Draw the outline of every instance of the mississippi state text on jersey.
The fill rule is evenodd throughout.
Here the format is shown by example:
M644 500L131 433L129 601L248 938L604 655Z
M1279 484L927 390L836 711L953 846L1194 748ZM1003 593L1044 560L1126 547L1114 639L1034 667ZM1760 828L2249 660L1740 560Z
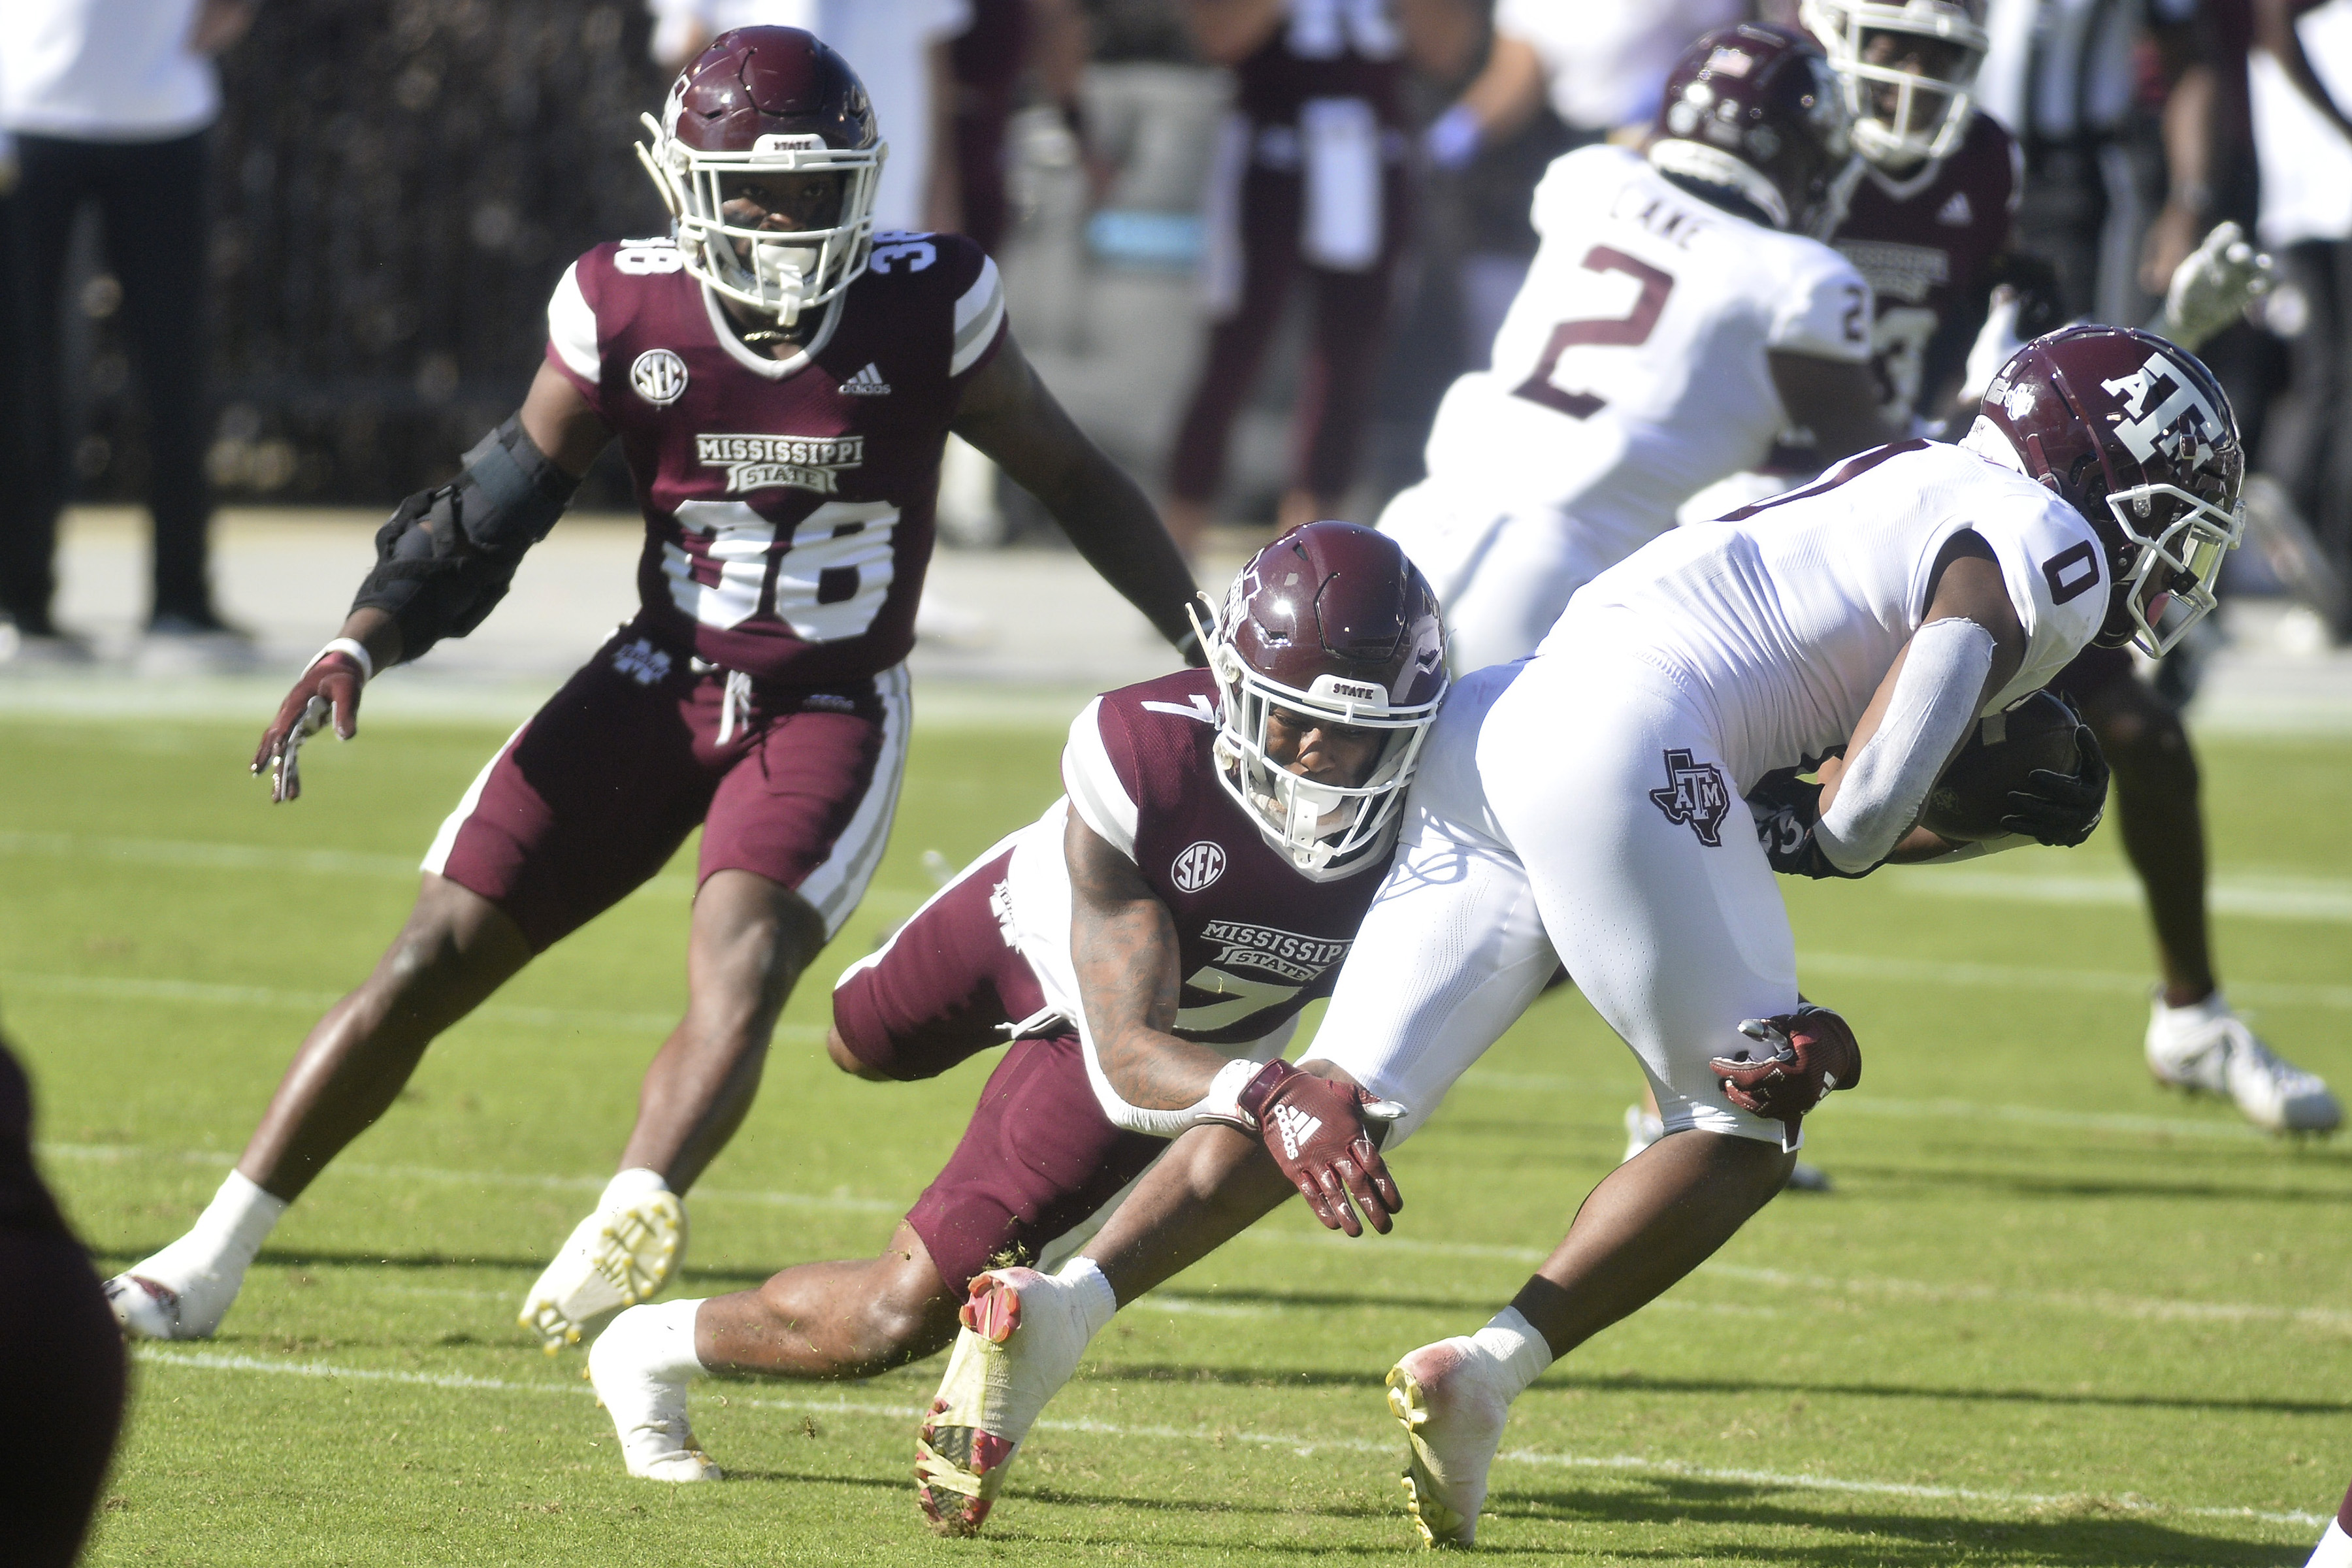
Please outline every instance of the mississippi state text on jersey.
M1671 526L1677 505L1706 485L1759 462L1788 417L1769 373L1768 353L1777 350L1855 363L1868 357L1872 297L1862 275L1827 246L1749 221L1689 195L1626 149L1595 145L1555 160L1538 191L1533 213L1542 246L1494 344L1493 370L1462 376L1445 395L1427 447L1432 482L1516 510L1549 507L1618 542L1620 553Z
M1129 858L1172 918L1178 936L1182 988L1174 1032L1188 1039L1229 1046L1262 1038L1328 990L1390 862L1386 846L1365 855L1354 874L1318 883L1299 875L1223 789L1216 777L1217 687L1210 671L1191 669L1106 694L1088 705L1073 724L1062 763L1067 803L1094 832ZM1008 871L1005 924L1037 973L1049 1005L1086 1028L1070 953L1070 892L1059 805L1024 835Z
M877 234L868 269L826 310L803 351L777 362L743 344L711 294L688 276L669 239L625 240L592 248L568 269L551 301L548 361L572 382L623 443L648 532L638 574L644 626L709 662L761 678L812 686L871 676L904 659L931 549L940 453L965 380L992 356L1007 328L995 265L961 235Z
M1867 164L1831 244L1869 280L1877 300L1872 347L1885 411L1903 423L1917 413L1929 373L1957 367L1969 345L1953 340L1989 290L1983 275L2007 247L2021 189L2021 155L2014 141L1989 115L1975 113L1958 151L1898 176Z

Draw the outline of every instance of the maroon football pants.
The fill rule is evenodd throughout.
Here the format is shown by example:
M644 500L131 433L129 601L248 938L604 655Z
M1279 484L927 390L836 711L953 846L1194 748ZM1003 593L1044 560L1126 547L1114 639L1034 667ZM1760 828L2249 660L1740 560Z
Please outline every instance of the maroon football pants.
M1301 174L1252 163L1243 175L1239 202L1242 275L1238 303L1212 328L1207 355L1180 428L1169 474L1173 495L1203 505L1215 500L1223 480L1232 426L1249 398L1293 285L1303 273L1313 291L1312 337L1295 411L1295 482L1316 496L1337 500L1355 478L1365 426L1370 415L1410 214L1410 184L1401 165L1383 171L1382 250L1372 267L1362 272L1334 271L1307 263L1299 250L1305 187Z

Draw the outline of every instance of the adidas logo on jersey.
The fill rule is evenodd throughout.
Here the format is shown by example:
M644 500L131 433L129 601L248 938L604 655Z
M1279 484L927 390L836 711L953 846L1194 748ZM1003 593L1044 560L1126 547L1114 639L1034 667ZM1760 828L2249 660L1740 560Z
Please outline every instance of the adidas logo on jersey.
M1297 1159L1300 1145L1320 1128L1320 1118L1311 1117L1289 1105L1279 1105L1275 1108L1274 1119L1286 1158Z
M856 396L877 396L889 395L893 388L882 378L877 363L870 362L850 378L839 385L838 390L842 395Z
M1973 222L1973 210L1966 191L1957 190L1937 213L1937 220L1939 224L1954 226L1965 226Z

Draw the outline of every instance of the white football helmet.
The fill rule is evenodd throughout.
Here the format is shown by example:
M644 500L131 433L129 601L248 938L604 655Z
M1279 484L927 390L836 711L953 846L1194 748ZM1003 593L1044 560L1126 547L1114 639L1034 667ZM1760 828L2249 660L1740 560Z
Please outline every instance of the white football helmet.
M687 272L707 287L789 328L803 312L833 300L865 271L872 246L872 211L887 145L880 140L866 89L837 53L802 29L761 26L720 34L673 84L661 121L641 117L653 141L635 149L677 225L677 243ZM820 228L785 229L731 226L721 210L730 183L748 174L831 174L838 180L840 205L830 225Z
M1989 45L1982 0L1802 0L1799 14L1804 26L1821 43L1842 85L1853 121L1852 139L1855 150L1873 163L1901 167L1948 155L1960 143L1972 109L1975 79ZM1955 59L1941 75L1917 74L1867 59L1873 34L1905 34L1950 46ZM1882 89L1893 89L1892 112L1882 114Z

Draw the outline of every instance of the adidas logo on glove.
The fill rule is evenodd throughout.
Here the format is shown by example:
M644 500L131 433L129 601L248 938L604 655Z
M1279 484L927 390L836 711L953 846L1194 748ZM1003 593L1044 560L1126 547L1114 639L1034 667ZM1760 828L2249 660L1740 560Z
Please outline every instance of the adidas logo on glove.
M1288 1105L1275 1107L1274 1119L1286 1157L1296 1159L1298 1154L1299 1145L1313 1135L1321 1126L1320 1119L1307 1115Z

